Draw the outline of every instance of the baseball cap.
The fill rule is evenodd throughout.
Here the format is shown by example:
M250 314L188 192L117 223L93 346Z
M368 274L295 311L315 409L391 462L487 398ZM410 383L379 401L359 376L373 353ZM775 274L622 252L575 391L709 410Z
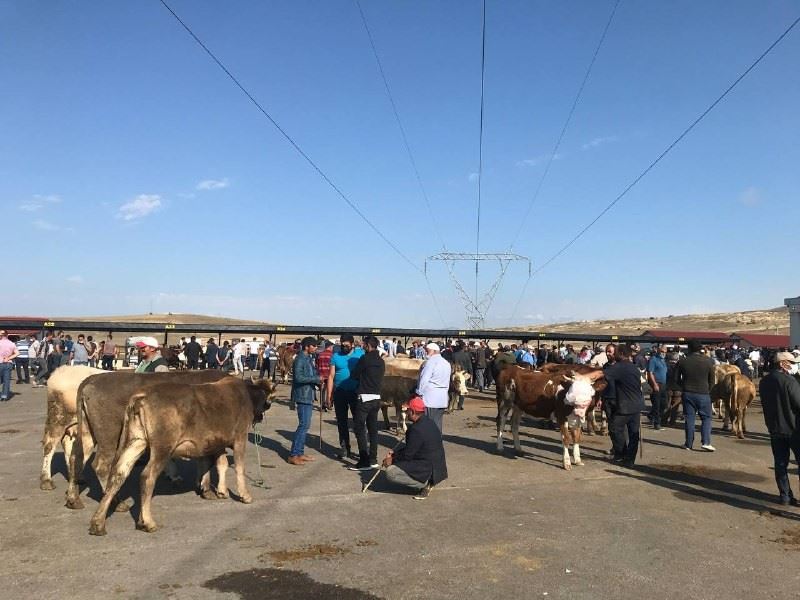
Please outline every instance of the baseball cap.
M149 347L156 348L160 347L158 341L153 337L145 337L135 343L136 348L142 348L147 346Z
M318 346L319 344L317 338L310 336L303 338L301 342L301 347L305 348L306 347L310 345Z
M776 356L776 361L780 362L784 361L793 363L800 362L800 356L795 355L791 352L779 352Z
M407 405L409 409L415 412L425 412L425 407L423 399L419 396L415 396L408 401Z
M438 344L431 342L432 343L428 343L425 347L426 349L431 350L438 352L440 351L440 348Z

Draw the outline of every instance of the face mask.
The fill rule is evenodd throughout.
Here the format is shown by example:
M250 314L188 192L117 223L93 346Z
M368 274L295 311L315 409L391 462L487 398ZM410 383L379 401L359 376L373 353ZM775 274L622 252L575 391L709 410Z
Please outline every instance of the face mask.
M788 372L790 375L794 375L798 373L799 368L797 363L793 363L790 367Z

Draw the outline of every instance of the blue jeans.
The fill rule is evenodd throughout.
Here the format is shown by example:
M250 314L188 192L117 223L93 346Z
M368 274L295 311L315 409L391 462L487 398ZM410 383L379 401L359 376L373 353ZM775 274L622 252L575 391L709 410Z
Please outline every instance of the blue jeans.
M692 448L694 439L695 429L695 415L698 414L701 419L701 445L709 445L711 442L712 418L712 408L710 394L700 394L688 392L683 392L683 407L685 419L685 447Z
M307 433L309 429L313 410L313 404L297 403L296 408L299 423L294 436L291 448L290 456L298 456L303 455Z
M0 394L0 399L7 400L10 395L11 379L12 375L13 363L9 362L4 363L0 363L0 385L2 385L2 391Z
M782 500L793 498L794 496L791 489L788 473L788 468L790 460L790 451L793 452L796 461L800 460L800 437L796 436L789 436L773 435L770 437L771 443L771 447L774 459L774 469L776 482L778 487L780 496Z

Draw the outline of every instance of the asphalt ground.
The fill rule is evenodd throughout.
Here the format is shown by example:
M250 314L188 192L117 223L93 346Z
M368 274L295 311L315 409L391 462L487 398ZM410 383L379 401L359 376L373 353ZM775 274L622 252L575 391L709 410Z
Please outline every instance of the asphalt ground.
M267 488L252 487L254 503L246 506L233 500L204 501L193 492L193 463L180 464L187 483L176 487L160 478L152 506L159 531L149 534L135 530L138 503L131 512L110 514L105 538L88 535L88 523L98 501L96 481L88 474L82 512L64 508L65 468L60 451L53 462L57 490L43 493L38 487L46 392L22 385L9 403L0 404L0 569L0 598L291 598L344 599L593 598L786 598L800 595L800 509L778 507L768 438L759 409L748 414L749 438L740 441L720 432L721 420L714 420L714 453L682 450L683 429L644 430L644 455L633 470L611 465L604 457L608 437L585 437L582 449L585 466L563 471L558 433L524 420L520 438L525 455L515 458L508 441L503 456L494 452L494 397L471 393L464 411L445 416L445 446L450 477L421 502L386 485L380 476L371 490L361 494L363 474L347 470L331 456L337 436L332 413L323 413L323 452L318 452L318 412L314 417L307 453L317 459L302 468L285 463L297 418L285 402L289 387L284 385L260 429L260 464ZM249 444L247 459L248 475L258 478L255 445ZM397 438L381 433L381 445L391 448ZM127 483L138 499L138 476ZM797 470L792 468L792 484L797 490ZM236 489L232 468L227 481Z

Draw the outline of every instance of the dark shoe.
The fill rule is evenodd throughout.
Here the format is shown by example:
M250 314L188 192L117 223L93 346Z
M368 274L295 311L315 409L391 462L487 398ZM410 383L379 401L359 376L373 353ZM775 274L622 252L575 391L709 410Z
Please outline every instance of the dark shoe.
M611 458L611 462L614 463L623 463L625 460L623 456L614 456Z
M662 429L661 425L654 425L653 428L656 431L661 431Z
M370 470L373 468L369 462L370 461L360 461L354 465L348 466L348 470L355 471L365 471Z
M431 484L428 484L420 490L413 497L413 499L418 500L423 500L427 499L432 488Z
M351 460L359 460L359 455L354 452L348 449L347 452L347 458Z
M794 497L779 497L779 504L783 506L800 506L800 502Z
M380 468L380 466L377 460L378 459L372 459L369 461L369 465L371 469L376 469Z
M349 449L343 448L339 448L335 453L335 457L340 460L342 460L347 457L351 457L352 453Z
M633 468L635 464L635 460L626 459L621 461L621 465L626 468Z

